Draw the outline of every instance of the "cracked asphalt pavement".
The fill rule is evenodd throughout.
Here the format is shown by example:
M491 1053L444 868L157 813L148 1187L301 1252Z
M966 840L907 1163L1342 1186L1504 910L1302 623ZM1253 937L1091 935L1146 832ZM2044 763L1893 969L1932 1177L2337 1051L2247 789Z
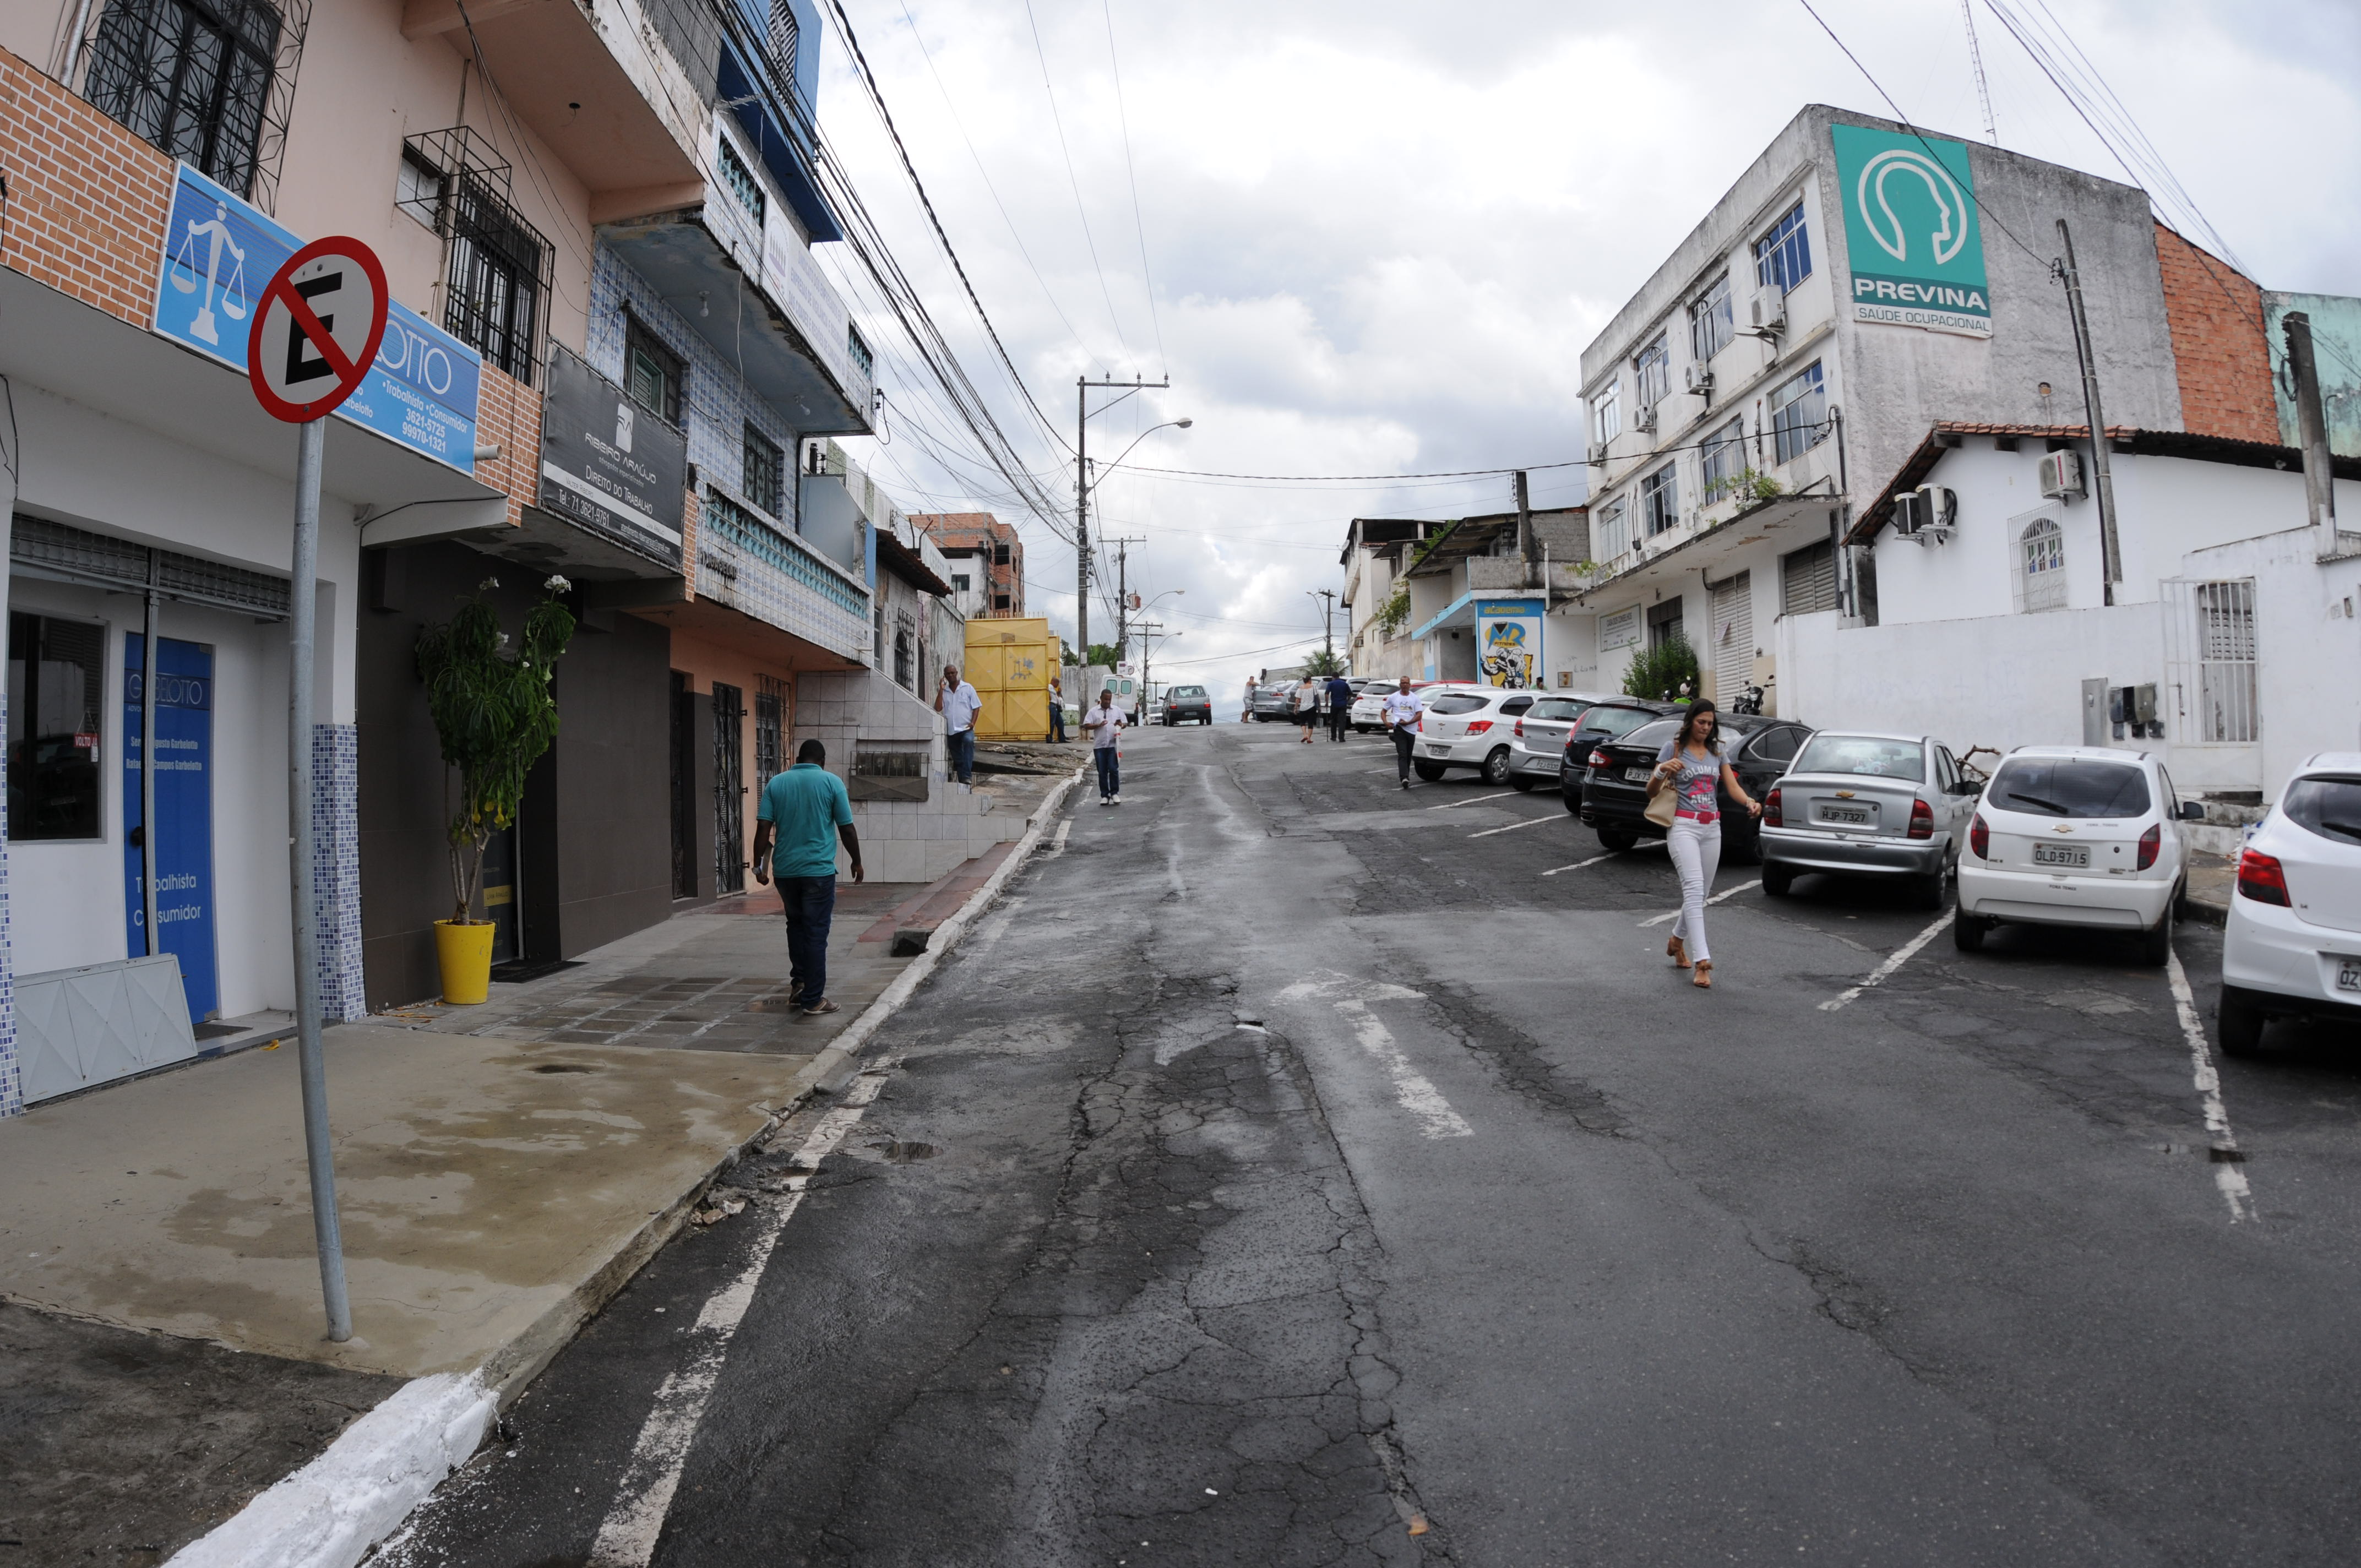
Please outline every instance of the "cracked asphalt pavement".
M1462 775L1402 793L1381 740L1300 747L1291 728L1226 726L1128 737L1121 807L1087 798L869 1050L875 1097L814 1169L796 1162L835 1101L820 1100L732 1177L748 1208L666 1248L518 1401L504 1438L451 1480L379 1560L403 1568L585 1564L1076 1564L2340 1563L2361 1529L2349 1306L2360 1285L2361 1041L2327 1028L2282 1032L2269 1056L2216 1066L2236 1153L2207 1128L2195 1058L2163 975L2114 939L2005 930L1971 956L1939 937L1841 1012L1821 1007L1926 929L1931 916L1876 891L1806 879L1775 902L1726 864L1711 916L1717 987L1699 993L1663 957L1675 886L1661 850L1608 857L1549 793L1497 793ZM2209 1019L2219 936L2184 927L2179 953ZM742 1321L717 1339L715 1304L752 1267ZM2234 1203L2218 1176L2234 1157L2251 1194ZM712 1374L701 1405L679 1398L697 1365Z

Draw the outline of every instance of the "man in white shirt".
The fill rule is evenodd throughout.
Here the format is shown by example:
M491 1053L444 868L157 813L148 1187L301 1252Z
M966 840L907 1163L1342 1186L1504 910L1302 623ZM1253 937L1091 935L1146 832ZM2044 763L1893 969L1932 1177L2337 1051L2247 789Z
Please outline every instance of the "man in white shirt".
M1246 680L1241 722L1253 722L1255 716L1255 705L1257 693L1257 683L1256 677L1250 674Z
M1119 760L1116 739L1127 724L1111 686L1103 691L1095 706L1083 713L1080 725L1092 735L1093 759L1096 768L1103 806L1119 804Z
M974 720L982 707L981 699L974 687L962 680L957 665L946 664L934 707L945 719L950 764L959 783L971 786L975 748Z
M1421 698L1411 691L1410 678L1400 677L1397 691L1387 694L1383 703L1383 718L1396 750L1400 789L1409 790L1412 750L1423 706Z

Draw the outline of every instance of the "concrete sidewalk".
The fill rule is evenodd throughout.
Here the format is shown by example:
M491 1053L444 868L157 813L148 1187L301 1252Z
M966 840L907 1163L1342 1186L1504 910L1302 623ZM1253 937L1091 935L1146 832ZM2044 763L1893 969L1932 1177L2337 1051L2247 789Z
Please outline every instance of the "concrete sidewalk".
M129 1408L107 1398L89 1370L125 1354L120 1330L190 1341L179 1420L219 1430L263 1421L302 1385L296 1370L257 1377L249 1352L346 1374L331 1398L359 1415L403 1380L448 1372L511 1396L683 1224L713 1178L845 1060L832 1047L917 962L916 939L971 906L1017 845L1004 845L932 884L843 884L831 936L829 992L842 1011L811 1019L787 1004L785 933L771 889L670 919L472 1008L423 1004L326 1032L327 1085L356 1336L340 1346L324 1339L291 1039L48 1104L0 1125L0 1299L49 1315L57 1333L87 1338L71 1391L48 1390L39 1366L8 1367L9 1400L52 1412L39 1437L41 1473L112 1475ZM247 1500L181 1481L170 1508L128 1532L175 1545ZM82 1553L148 1550L45 1530L20 1489L0 1536ZM1025 809L1038 823L1047 788L1035 786L998 808ZM223 1474L251 1495L251 1466ZM141 1499L126 1497L110 1511L137 1515Z

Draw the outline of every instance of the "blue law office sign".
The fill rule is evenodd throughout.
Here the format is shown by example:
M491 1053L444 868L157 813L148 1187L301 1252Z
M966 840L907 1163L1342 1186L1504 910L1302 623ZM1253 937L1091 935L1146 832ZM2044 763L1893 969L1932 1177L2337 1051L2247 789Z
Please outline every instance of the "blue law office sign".
M151 328L168 338L245 374L251 316L272 277L304 242L243 200L185 165L178 165ZM399 302L391 304L379 353L362 382L333 416L361 426L467 474L473 473L481 373L480 355Z

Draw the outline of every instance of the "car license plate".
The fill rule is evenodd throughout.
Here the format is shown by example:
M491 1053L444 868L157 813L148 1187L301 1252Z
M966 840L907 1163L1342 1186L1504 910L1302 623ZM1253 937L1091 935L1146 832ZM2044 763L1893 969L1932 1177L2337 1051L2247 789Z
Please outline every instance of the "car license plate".
M1623 776L1627 782L1638 784L1646 784L1651 778L1654 770L1647 767L1628 767L1623 770Z
M2032 850L2032 862L2037 865L2081 868L2087 868L2090 862L2090 850L2085 846L2036 843Z
M2335 988L2340 992L2361 992L2361 958L2336 955L2337 968Z
M1448 744L1437 743L1429 743L1425 749L1430 756L1447 756L1451 749Z
M1868 826L1872 820L1872 814L1868 807L1838 806L1825 806L1820 808L1821 819L1825 822L1847 826Z

